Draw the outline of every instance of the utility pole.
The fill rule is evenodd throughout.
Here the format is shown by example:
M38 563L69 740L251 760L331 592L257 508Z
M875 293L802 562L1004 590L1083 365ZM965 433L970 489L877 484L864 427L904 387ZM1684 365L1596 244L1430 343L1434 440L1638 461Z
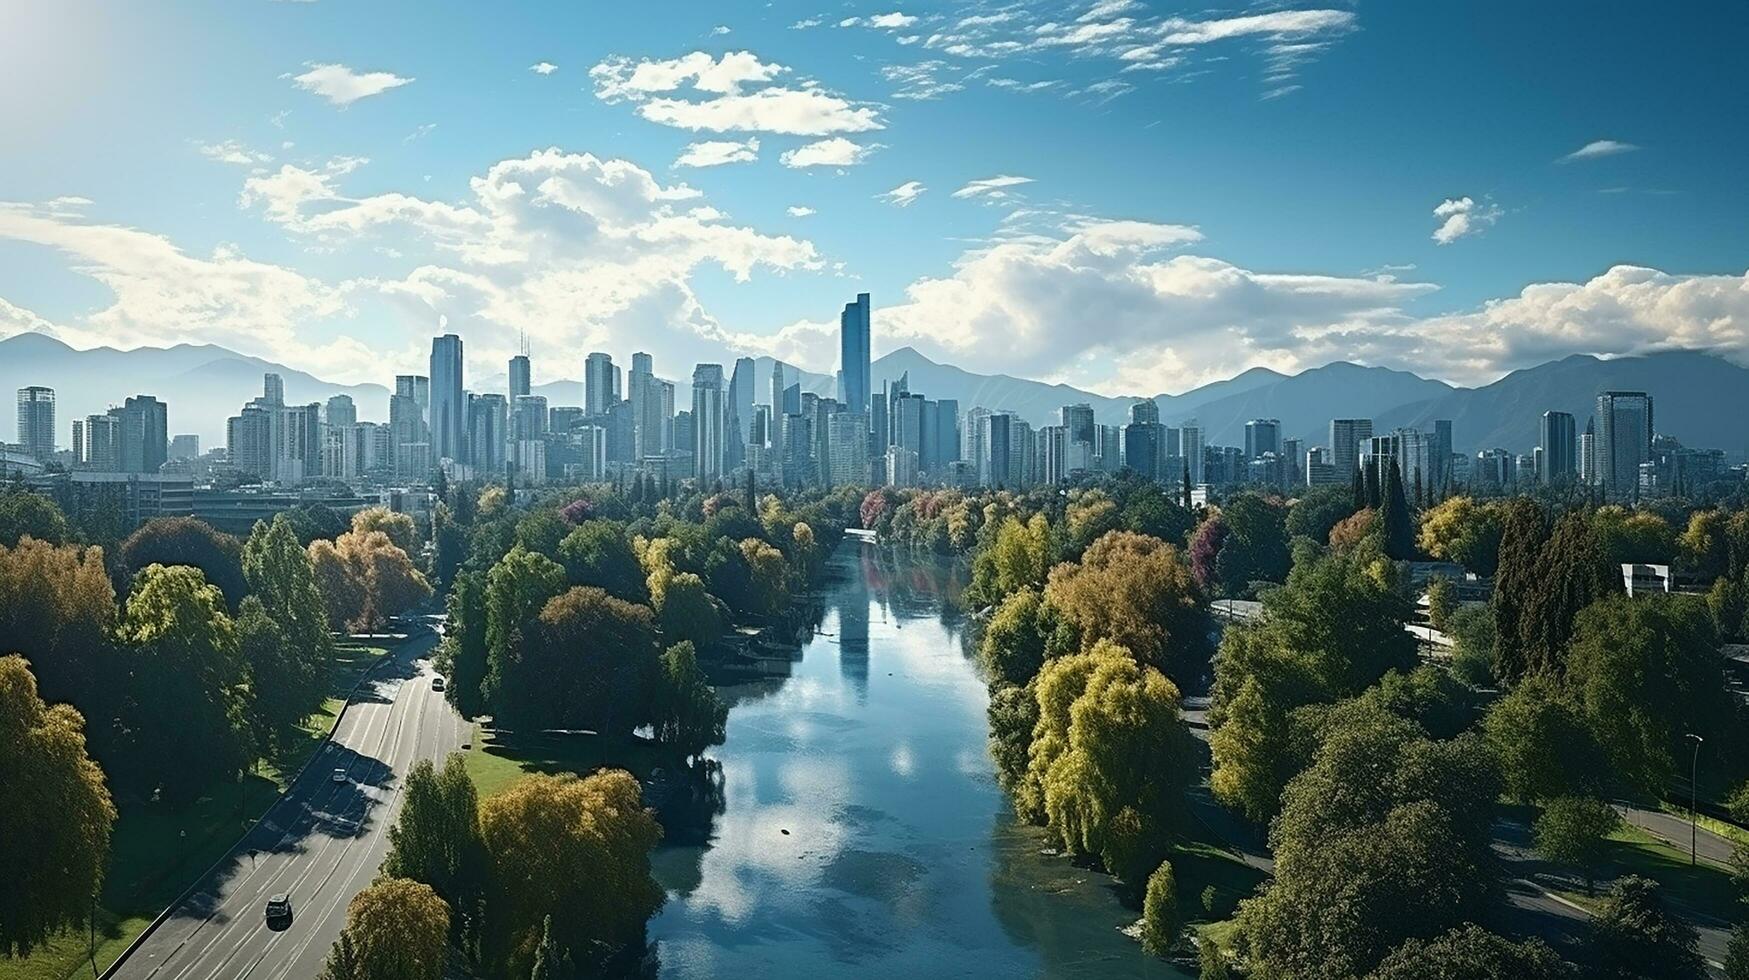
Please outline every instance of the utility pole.
M1685 737L1694 741L1694 747L1691 762L1691 867L1697 863L1697 842L1698 836L1697 825L1698 821L1697 802L1698 786L1697 782L1698 754L1699 749L1704 740L1701 736L1693 733L1687 733Z

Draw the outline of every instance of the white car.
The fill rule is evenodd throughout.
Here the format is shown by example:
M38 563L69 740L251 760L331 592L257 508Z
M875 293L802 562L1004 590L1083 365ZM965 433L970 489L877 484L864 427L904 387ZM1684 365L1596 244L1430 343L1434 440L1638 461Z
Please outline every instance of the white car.
M343 784L349 781L346 768L336 768L332 770L331 781L338 784Z

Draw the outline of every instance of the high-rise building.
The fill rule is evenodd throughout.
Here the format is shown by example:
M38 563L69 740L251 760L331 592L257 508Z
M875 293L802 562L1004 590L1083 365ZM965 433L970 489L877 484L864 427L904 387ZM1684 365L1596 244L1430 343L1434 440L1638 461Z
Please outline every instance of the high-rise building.
M584 407L590 415L605 415L612 404L620 400L618 368L612 362L611 355L603 352L593 352L585 358L585 396Z
M109 414L117 419L118 468L120 472L148 474L156 474L167 458L168 439L167 418L167 406L151 395L140 395L127 398L123 407L110 409Z
M1607 391L1597 396L1595 454L1599 480L1607 497L1614 499L1632 499L1638 495L1640 465L1650 460L1654 428L1653 399L1648 393L1636 391Z
M508 405L506 397L495 392L472 396L469 403L469 435L470 461L478 476L484 477L504 473L509 433L508 426Z
M285 405L283 377L277 373L265 373L264 378L262 399L265 404L275 407Z
M1451 473L1451 460L1453 451L1452 428L1451 420L1434 420L1432 455L1433 459L1433 480L1431 486L1436 489L1444 488L1452 482Z
M1577 454L1575 418L1569 412L1547 411L1541 417L1540 434L1539 480L1546 485L1574 475Z
M916 486L918 480L918 458L915 451L905 448L895 443L888 447L886 455L886 485L900 487Z
M631 370L627 379L633 432L633 457L637 459L663 454L671 448L671 418L673 414L673 385L656 377L653 372L653 359L649 353L638 352L633 355Z
M729 383L726 403L727 419L726 434L727 438L726 465L730 470L744 465L746 448L751 443L753 414L755 361L749 357L740 357L735 360Z
M1586 486L1593 486L1599 482L1596 460L1595 418L1588 418L1586 429L1578 438L1577 462L1579 483Z
M1280 453L1280 421L1276 419L1254 419L1245 423L1245 457L1249 460L1261 458L1265 453Z
M959 400L943 398L936 402L935 420L937 432L935 469L931 469L931 477L937 482L944 480L951 464L963 459L960 433Z
M1205 482L1205 457L1202 430L1196 419L1185 420L1179 428L1180 454L1182 461L1181 468L1178 479L1187 474L1192 484L1200 484ZM1168 480L1173 479L1172 474L1167 474Z
M985 487L1014 487L1016 483L1013 470L1014 444L1012 437L1016 418L1008 412L984 414L979 420L981 426L980 447L982 451L978 461L978 482Z
M271 410L273 454L270 470L264 477L285 485L296 485L321 474L324 448L320 422L321 405L313 403L300 406L283 406Z
M866 415L870 407L870 376L871 306L869 293L859 293L855 301L846 305L841 315L840 400L849 412Z
M697 364L695 368L692 381L693 473L701 481L716 479L723 475L726 449L726 395L723 369L720 364Z
M355 404L350 395L338 394L330 397L326 403L324 415L327 425L344 428L354 426L357 422L357 413Z
M783 413L783 395L786 385L786 365L780 360L774 358L772 363L769 394L771 407L775 417Z
M447 334L433 339L429 379L430 390L429 421L431 452L435 466L445 459L461 462L466 460L465 448L469 421L464 393L463 341L456 334Z
M529 357L525 352L514 356L508 361L508 397L513 404L517 397L529 395L531 391L531 366Z
M107 473L120 471L120 420L113 414L89 415L84 422L82 436L84 444L80 460L88 470Z
M1093 469L1097 428L1093 411L1090 405L1083 403L1061 407L1059 411L1059 422L1064 431L1063 459L1059 462L1065 467L1058 479L1049 482L1058 482L1076 471L1085 472Z
M194 459L200 456L200 443L199 436L195 434L177 434L171 438L168 453L168 459Z
M244 406L239 415L229 418L227 425L227 453L231 467L239 473L261 480L272 480L274 458L273 435L275 409L258 404Z
M868 419L859 413L844 411L827 415L827 482L834 486L850 485L858 486L867 484L870 473L868 450Z
M428 377L415 375L396 375L395 395L406 397L418 408L420 422L428 424L429 420L430 392L430 381Z
M1043 460L1043 481L1049 484L1058 484L1066 481L1071 473L1067 449L1069 444L1067 425L1043 426L1038 432Z
M29 386L17 389L17 413L16 417L17 441L24 452L40 460L47 461L55 452L56 414L56 397L53 388L41 386Z
M1350 480L1354 471L1358 469L1361 446L1372 439L1372 419L1332 419L1329 428L1329 441L1330 459L1340 482Z

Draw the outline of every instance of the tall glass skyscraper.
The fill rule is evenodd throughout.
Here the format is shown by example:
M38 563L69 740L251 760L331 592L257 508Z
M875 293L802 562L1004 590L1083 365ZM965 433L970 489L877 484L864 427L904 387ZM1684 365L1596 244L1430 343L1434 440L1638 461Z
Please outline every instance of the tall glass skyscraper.
M464 449L469 421L464 397L463 368L463 342L457 334L448 334L434 338L430 362L430 413L431 451L434 464L445 458L461 462L467 459Z
M531 394L531 366L529 356L525 354L518 354L510 359L508 367L509 385L509 399L513 403L516 398Z
M55 390L42 386L28 386L17 389L17 440L25 452L40 460L47 460L55 452L56 406Z
M1653 399L1644 391L1606 391L1598 396L1596 413L1597 433L1594 450L1598 475L1606 496L1612 499L1631 499L1637 496L1640 464L1650 459L1653 430Z
M848 412L868 414L870 406L870 384L871 366L870 349L871 327L871 306L869 293L859 293L855 301L846 305L841 315L841 373L840 400Z

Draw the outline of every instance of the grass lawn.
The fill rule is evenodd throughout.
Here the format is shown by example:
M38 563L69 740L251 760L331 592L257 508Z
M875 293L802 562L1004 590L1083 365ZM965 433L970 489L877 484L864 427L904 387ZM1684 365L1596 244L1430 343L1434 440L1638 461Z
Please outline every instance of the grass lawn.
M1673 847L1631 826L1624 825L1609 836L1610 846L1607 862L1601 871L1596 895L1586 895L1582 888L1556 889L1562 896L1595 912L1600 908L1609 880L1623 875L1634 874L1654 879L1663 885L1666 897L1692 911L1727 922L1736 921L1742 908L1738 890L1732 883L1728 871L1705 861L1691 867L1687 851Z
M1749 831L1736 825L1702 813L1698 815L1698 825L1702 828L1738 843L1749 843ZM1685 819L1689 819L1690 813L1688 806L1665 800L1660 802L1660 809L1664 812Z
M214 786L209 795L179 811L164 804L117 799L118 817L112 833L110 861L97 914L96 961L99 971L108 966L187 885L229 850L250 823L277 801L287 779L301 767L335 725L344 695L387 650L383 647L346 642L336 647L333 695L303 725L305 736L274 758L263 758L257 770L240 784L233 781ZM61 935L23 958L0 958L0 980L62 980L91 974L90 933L82 927Z
M493 795L523 776L533 773L575 773L583 775L602 768L624 768L643 780L654 767L677 764L671 751L643 741L616 739L587 734L524 735L492 730L476 724L470 750L465 755L466 768L482 798Z

